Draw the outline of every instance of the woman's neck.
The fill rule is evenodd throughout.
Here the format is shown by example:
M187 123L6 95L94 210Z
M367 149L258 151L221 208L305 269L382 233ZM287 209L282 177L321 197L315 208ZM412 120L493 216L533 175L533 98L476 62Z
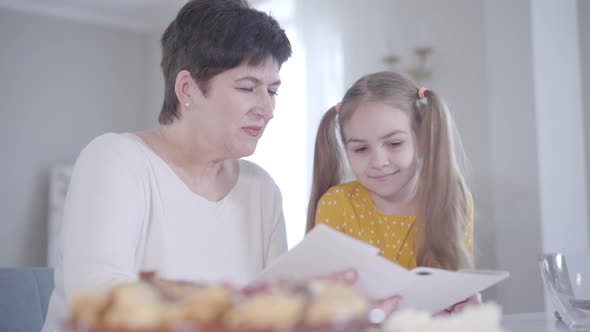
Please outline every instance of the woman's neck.
M239 173L239 167L236 160L224 159L216 154L209 148L210 144L205 144L193 136L188 135L188 131L176 124L172 124L136 134L163 160L167 163L174 172L185 184L190 190L212 201L222 200L231 190L237 181Z
M176 166L188 169L192 169L197 173L208 173L204 175L213 175L218 172L219 168L222 168L226 159L211 149L211 143L195 135L195 131L185 127L179 120L172 124L161 126L153 131L157 141L162 144L165 150L169 152L171 158Z

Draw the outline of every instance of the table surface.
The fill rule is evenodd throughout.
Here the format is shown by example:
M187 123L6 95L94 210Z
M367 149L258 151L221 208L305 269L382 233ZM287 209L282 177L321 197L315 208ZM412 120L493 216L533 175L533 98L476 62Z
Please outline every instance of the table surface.
M504 316L502 320L502 325L506 332L562 332L569 331L566 325L556 319L553 316L543 312L538 313L514 314Z

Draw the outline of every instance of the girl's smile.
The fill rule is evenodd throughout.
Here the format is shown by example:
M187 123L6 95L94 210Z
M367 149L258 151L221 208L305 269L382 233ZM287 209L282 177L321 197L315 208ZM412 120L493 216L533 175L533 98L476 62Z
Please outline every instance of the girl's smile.
M399 173L401 171L394 171L396 172L392 172L380 175L368 175L369 178L372 179L383 182L386 182L392 179L395 175Z

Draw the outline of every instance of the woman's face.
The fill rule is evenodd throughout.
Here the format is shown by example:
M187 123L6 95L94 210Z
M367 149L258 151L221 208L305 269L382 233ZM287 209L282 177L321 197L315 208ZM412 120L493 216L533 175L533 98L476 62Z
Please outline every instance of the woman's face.
M280 85L279 68L273 58L271 57L255 68L244 64L216 75L209 82L209 87L205 95L197 95L190 104L194 104L195 114L190 116L192 122L191 125L200 142L208 142L208 146L228 158L238 158L250 155L254 152L268 122L272 119L275 106L275 96Z
M407 113L393 106L378 102L367 102L360 105L343 126L343 130L346 150L350 166L358 181L371 192L386 200L406 199L408 195L412 195L415 189L413 180L416 174L416 142L409 117Z

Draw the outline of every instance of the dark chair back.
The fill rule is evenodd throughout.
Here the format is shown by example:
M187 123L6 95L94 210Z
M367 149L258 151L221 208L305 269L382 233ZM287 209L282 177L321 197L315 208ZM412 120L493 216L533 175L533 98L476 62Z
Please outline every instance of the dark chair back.
M0 267L0 331L21 332L34 332L41 331L47 312L49 299L54 286L53 273L53 268L41 267L12 268Z

